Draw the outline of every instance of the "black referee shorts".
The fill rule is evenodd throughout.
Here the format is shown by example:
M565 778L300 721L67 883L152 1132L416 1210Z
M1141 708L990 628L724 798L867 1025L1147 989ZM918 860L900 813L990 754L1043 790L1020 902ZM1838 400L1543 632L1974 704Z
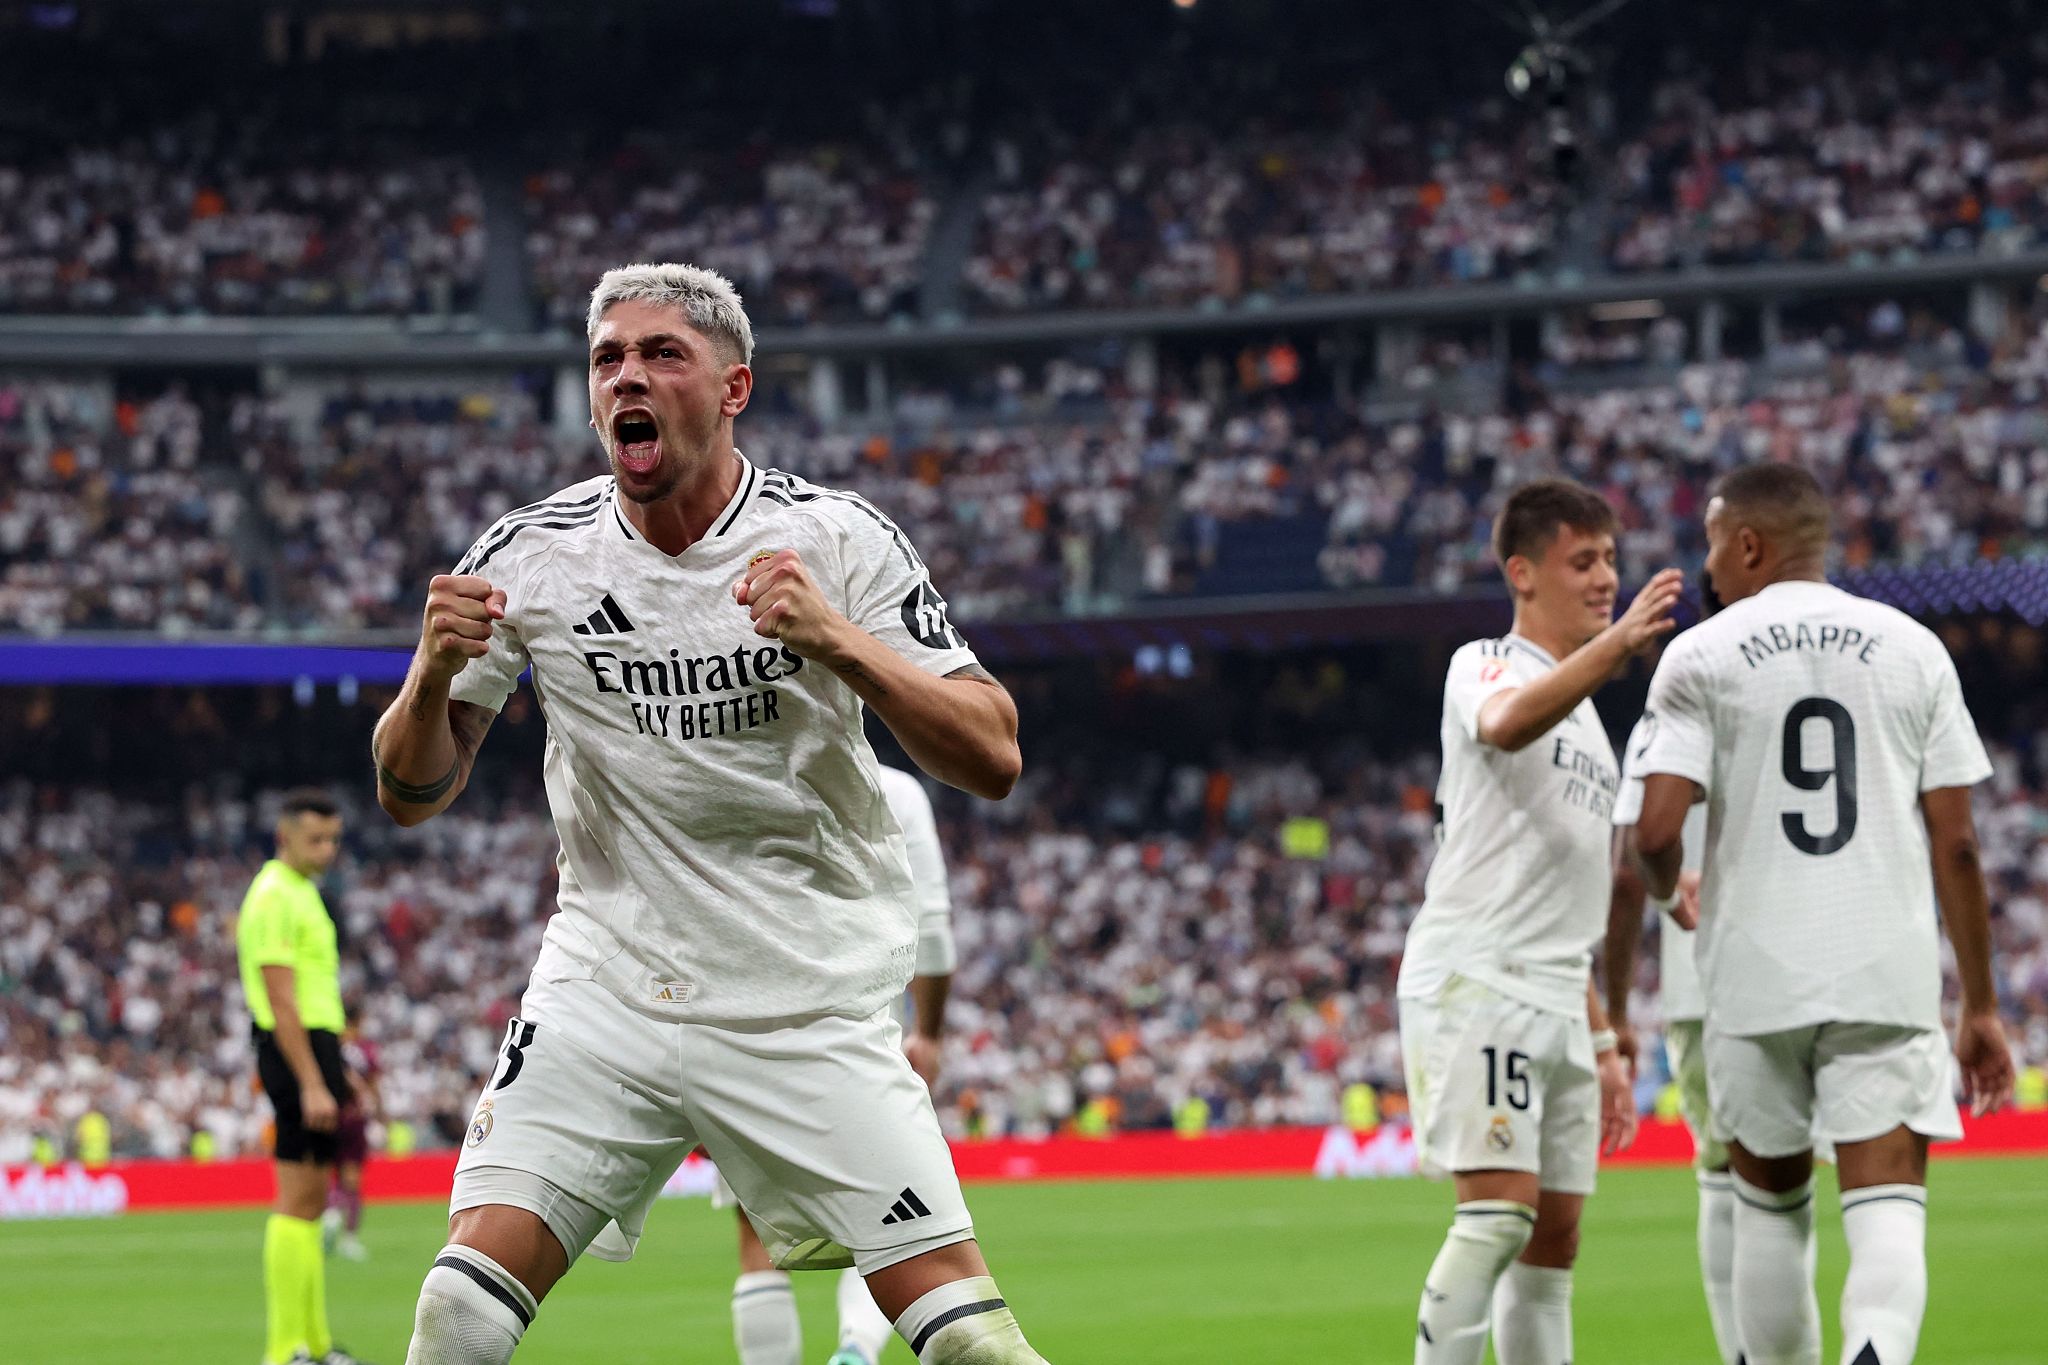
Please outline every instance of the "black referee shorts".
M275 1157L281 1161L309 1161L330 1166L337 1161L338 1133L311 1131L304 1126L298 1080L271 1032L253 1027L259 1080L275 1111ZM306 1031L313 1054L328 1089L339 1105L346 1105L351 1097L338 1034L324 1030Z

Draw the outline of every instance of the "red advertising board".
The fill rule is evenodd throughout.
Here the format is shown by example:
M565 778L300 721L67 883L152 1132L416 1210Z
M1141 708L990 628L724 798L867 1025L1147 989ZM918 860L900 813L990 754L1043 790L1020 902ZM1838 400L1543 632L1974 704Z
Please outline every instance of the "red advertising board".
M1008 1139L954 1143L955 1162L965 1181L1162 1178L1294 1174L1338 1178L1398 1177L1415 1172L1414 1149L1405 1129L1394 1125L1360 1135L1345 1129L1290 1128L1218 1131L1196 1137L1147 1132L1096 1139L1062 1136L1036 1141ZM251 1159L219 1162L161 1161L117 1162L98 1170L77 1166L0 1168L0 1219L113 1215L131 1210L260 1206L274 1195L269 1162ZM456 1153L448 1151L403 1158L374 1158L365 1171L365 1192L373 1200L442 1199L448 1194ZM2048 1152L2048 1112L2009 1112L1966 1123L1966 1139L1937 1149L1938 1158ZM1634 1147L1607 1165L1671 1164L1690 1160L1691 1142L1681 1123L1646 1122ZM676 1195L708 1192L710 1167L696 1159L668 1187Z

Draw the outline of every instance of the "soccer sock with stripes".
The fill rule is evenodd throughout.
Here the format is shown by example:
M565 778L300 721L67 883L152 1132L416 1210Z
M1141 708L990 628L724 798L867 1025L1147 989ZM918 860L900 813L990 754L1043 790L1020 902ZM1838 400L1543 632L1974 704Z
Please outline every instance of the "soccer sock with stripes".
M309 1348L308 1312L312 1299L312 1278L321 1272L324 1263L319 1223L273 1212L266 1224L263 1256L267 1319L266 1359L273 1365L282 1365L298 1351Z
M1766 1191L1734 1175L1732 1180L1735 1197L1733 1280L1737 1322L1747 1365L1820 1365L1821 1333L1814 1279L1816 1255L1812 1180L1784 1194Z
M1048 1365L1029 1345L991 1277L981 1276L954 1281L928 1292L912 1303L895 1322L895 1330L908 1342L921 1365Z
M740 1365L802 1365L801 1327L789 1273L773 1269L739 1274L733 1288L732 1307L734 1337Z
M506 1365L538 1307L533 1295L510 1273L485 1254L465 1245L446 1245L425 1278L416 1313L415 1327L405 1365Z
M1698 1254L1713 1333L1722 1365L1738 1365L1742 1352L1734 1314L1733 1263L1735 1200L1731 1175L1725 1171L1703 1171L1698 1174L1699 1204L1697 1231Z
M854 1269L842 1271L837 1290L839 1330L838 1339L841 1347L851 1346L863 1353L870 1362L878 1362L894 1330L892 1325L876 1304L862 1276Z
M1458 1203L1450 1230L1426 1277L1419 1313L1414 1358L1416 1365L1478 1365L1484 1355L1495 1285L1532 1236L1536 1212L1525 1204L1504 1200L1477 1200Z
M1850 1266L1842 1297L1843 1365L1905 1365L1913 1359L1926 1305L1928 1280L1925 1253L1926 1214L1924 1186L1892 1184L1842 1191L1843 1228L1850 1251Z
M1572 1358L1572 1326L1571 1305L1573 1273L1570 1269L1530 1265L1519 1260L1510 1263L1496 1284L1492 1304L1493 1345L1498 1365L1570 1365Z

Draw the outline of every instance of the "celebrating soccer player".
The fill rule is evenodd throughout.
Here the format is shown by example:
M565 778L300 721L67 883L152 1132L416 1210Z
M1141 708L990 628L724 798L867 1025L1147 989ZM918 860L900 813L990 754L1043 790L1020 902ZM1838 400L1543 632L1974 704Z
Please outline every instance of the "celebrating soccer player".
M1426 1170L1454 1176L1457 1202L1452 1227L1425 1280L1415 1350L1416 1365L1479 1365L1491 1326L1500 1365L1557 1365L1571 1358L1570 1294L1580 1215L1601 1153L1632 1141L1635 1115L1627 1071L1590 980L1590 949L1601 935L1608 901L1612 810L1619 779L1612 748L1589 697L1632 657L1669 632L1681 576L1673 569L1658 573L1617 621L1614 516L1601 497L1573 483L1552 480L1529 484L1513 492L1494 526L1494 548L1515 601L1511 634L1462 646L1450 660L1442 715L1441 840L1407 944L1398 984L1402 1046L1419 1154Z
M266 1230L263 1258L267 1319L266 1365L354 1365L353 1357L334 1345L328 1323L321 1219L336 1161L341 1107L351 1099L339 1040L344 1024L336 930L316 884L339 854L342 816L331 796L309 787L285 794L276 827L276 856L263 865L244 897L235 931L245 1001L252 1016L259 1079L274 1109L277 1196Z
M1962 1136L1941 1012L1937 902L1955 951L1963 999L1955 1046L1965 1092L1981 1112L2002 1104L2013 1083L1990 967L1987 891L1979 862L1969 789L1992 773L1951 660L1935 634L1896 609L1850 595L1824 581L1830 510L1819 483L1796 465L1747 465L1722 479L1707 507L1708 575L1728 607L1672 644L1652 681L1638 845L1651 894L1670 895L1685 859L1684 817L1697 800L1707 806L1698 951L1706 1005L1705 1047L1714 1134L1729 1145L1735 1188L1733 1275L1736 1320L1748 1365L1818 1365L1822 1343L1814 1284L1812 1140L1835 1143L1850 1269L1842 1301L1845 1364L1902 1365L1913 1358L1925 1305L1925 1176L1929 1141Z
M490 721L528 667L548 721L545 784L562 843L559 900L523 1002L473 1116L455 1176L449 1239L422 1287L410 1365L497 1365L509 1359L541 1299L608 1223L629 1249L667 1176L700 1141L732 1186L779 1268L855 1267L923 1365L1039 1363L988 1274L927 1089L903 1053L889 1007L914 973L917 893L861 722L870 707L927 774L986 798L1005 796L1020 773L1014 704L961 638L914 548L891 520L860 497L752 465L731 443L752 388L752 328L729 281L697 267L664 265L615 269L600 279L589 309L589 402L611 471L500 519L429 592L415 664L374 738L380 802L402 824L431 818L460 793Z

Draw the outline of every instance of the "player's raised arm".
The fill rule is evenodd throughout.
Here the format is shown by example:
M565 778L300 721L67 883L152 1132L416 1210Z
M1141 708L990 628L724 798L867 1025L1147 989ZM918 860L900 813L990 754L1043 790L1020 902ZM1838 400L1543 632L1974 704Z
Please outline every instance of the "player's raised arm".
M443 811L465 787L475 756L496 713L491 708L449 698L450 686L470 661L491 653L494 622L504 619L506 593L476 575L437 575L431 582L423 619L422 638L398 697L378 722L372 741L379 805L399 824L411 827Z
M810 569L795 551L784 549L753 564L733 590L735 600L749 611L757 634L779 640L797 654L826 664L884 721L916 764L935 779L993 801L1007 796L1021 773L1022 760L1017 738L1017 710L1007 691L981 665L972 663L943 675L925 670L835 609L821 591Z
M1675 628L1670 614L1682 590L1683 574L1677 569L1665 569L1651 579L1620 617L1542 676L1523 686L1498 692L1484 702L1478 717L1478 738L1485 744L1515 753L1553 729L1583 701L1605 684L1633 655L1648 648Z
M2002 1108L2012 1093L2014 1070L1998 1009L1990 956L1989 907L1968 787L1948 787L1924 792L1920 801L1929 836L1933 876L1943 920L1955 954L1962 995L1955 1046L1962 1073L1965 1098L1978 1116Z

